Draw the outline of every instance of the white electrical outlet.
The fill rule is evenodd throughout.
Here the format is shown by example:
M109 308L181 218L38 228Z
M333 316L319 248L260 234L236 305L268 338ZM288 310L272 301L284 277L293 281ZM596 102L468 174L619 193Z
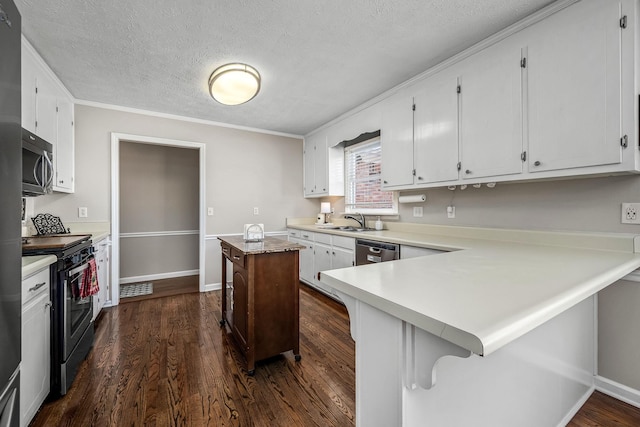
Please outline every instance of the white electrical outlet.
M207 211L207 215L209 216L213 216L214 214L214 208L212 207L208 207Z
M455 206L448 206L447 209L447 218L451 218L449 219L455 218Z
M88 216L88 211L87 207L79 207L78 210L78 217L81 218L87 218Z
M423 207L421 206L417 207L413 207L413 217L423 217Z
M253 210L253 214L255 215L259 215L259 209L258 207L254 207Z
M640 224L640 203L622 203L621 216L621 222L627 224Z

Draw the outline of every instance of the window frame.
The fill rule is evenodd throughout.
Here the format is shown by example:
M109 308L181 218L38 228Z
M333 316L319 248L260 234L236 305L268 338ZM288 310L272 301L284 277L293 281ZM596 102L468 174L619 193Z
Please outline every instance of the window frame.
M381 189L382 179L381 172L379 175L378 179L380 183L380 191L383 192L392 194L392 207L388 208L366 208L354 206L351 202L350 195L352 193L349 189L352 181L349 177L349 158L350 152L356 149L360 149L368 145L376 145L381 148L381 139L379 136L344 147L344 166L345 206L345 213L360 213L364 215L376 215L380 216L391 215L398 215L398 191L386 191ZM379 167L382 168L382 163Z

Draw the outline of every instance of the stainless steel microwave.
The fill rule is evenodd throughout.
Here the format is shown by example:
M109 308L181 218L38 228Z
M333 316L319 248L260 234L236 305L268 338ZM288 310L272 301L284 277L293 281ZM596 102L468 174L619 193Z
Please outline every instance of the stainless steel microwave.
M53 173L53 158L52 145L36 135L22 128L22 192L23 196L37 196L47 194L52 191Z

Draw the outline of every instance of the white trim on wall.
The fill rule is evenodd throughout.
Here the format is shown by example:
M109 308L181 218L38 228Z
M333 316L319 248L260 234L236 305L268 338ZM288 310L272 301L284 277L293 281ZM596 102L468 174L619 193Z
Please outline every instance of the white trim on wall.
M106 109L130 113L181 121L214 126L252 132L271 135L302 139L303 135L292 134L243 126L208 120L189 117L134 108L102 103L88 100L75 99L75 104L98 108Z
M195 270L191 270L171 272L145 275L125 277L120 279L119 283L120 285L141 282L158 280L174 278L191 276L199 274L200 270L196 269Z
M606 378L599 376L595 376L595 386L596 390L634 406L640 408L640 391Z
M205 234L206 228L204 211L205 199L206 169L206 156L204 143L161 138L156 137L112 132L111 137L111 229L112 243L111 276L118 284L120 279L120 246L119 241L120 231L119 212L120 214L119 191L119 150L121 141L130 141L138 143L195 149L199 150L199 252L199 272L203 272L199 275L199 292L205 292ZM119 287L117 286L112 289L111 301L113 305L119 305Z
M199 230L179 230L175 231L168 231L146 232L139 232L121 233L119 237L122 238L135 238L158 237L176 236L193 235L197 235L200 233Z

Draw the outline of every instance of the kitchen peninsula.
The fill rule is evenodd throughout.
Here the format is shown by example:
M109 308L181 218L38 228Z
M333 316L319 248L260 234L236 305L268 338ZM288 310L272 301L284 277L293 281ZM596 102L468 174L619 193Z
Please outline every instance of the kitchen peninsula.
M596 293L640 267L637 236L628 234L591 234L489 229L388 223L390 230L367 232L365 238L449 251L441 254L321 272L321 280L336 291L349 310L352 336L356 342L356 417L358 426L480 425L556 426L568 421L594 389L596 338ZM314 226L288 223L288 227L310 230ZM345 235L340 230L316 231Z
M296 361L300 361L299 340L299 263L298 252L303 246L273 237L267 237L259 241L246 241L240 236L220 237L222 252L222 306L221 327L228 325L247 362L247 372L252 376L255 371L255 362L287 351L292 350ZM227 260L233 264L233 278L231 283L227 283Z

